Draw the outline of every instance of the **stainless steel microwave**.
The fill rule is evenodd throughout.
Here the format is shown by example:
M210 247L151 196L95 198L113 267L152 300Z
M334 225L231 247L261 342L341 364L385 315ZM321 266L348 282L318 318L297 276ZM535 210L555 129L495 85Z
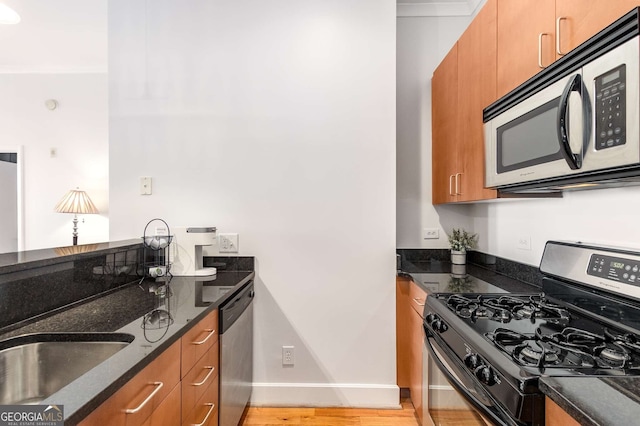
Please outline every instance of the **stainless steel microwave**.
M640 53L639 38L636 31L634 36L604 53L597 48L608 33L595 37L579 48L576 57L566 57L534 79L484 111L485 161L485 186L509 192L521 192L554 191L566 188L588 188L599 184L616 185L640 181L640 116L639 61ZM536 81L541 82L540 87L536 87Z

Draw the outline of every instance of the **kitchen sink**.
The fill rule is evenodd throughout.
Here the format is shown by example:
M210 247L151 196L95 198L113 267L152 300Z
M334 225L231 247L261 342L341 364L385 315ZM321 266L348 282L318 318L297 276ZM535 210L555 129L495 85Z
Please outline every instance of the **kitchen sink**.
M134 336L126 333L36 333L11 338L0 342L0 404L37 404L130 344L134 340Z

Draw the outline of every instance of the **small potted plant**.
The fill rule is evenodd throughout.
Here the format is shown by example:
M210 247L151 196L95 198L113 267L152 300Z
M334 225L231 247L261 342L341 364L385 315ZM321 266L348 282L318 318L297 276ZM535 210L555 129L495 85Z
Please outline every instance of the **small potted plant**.
M477 241L478 239L477 234L471 234L463 229L456 229L454 228L451 234L447 234L451 249L451 264L466 264L466 253L468 249L472 249L477 247Z

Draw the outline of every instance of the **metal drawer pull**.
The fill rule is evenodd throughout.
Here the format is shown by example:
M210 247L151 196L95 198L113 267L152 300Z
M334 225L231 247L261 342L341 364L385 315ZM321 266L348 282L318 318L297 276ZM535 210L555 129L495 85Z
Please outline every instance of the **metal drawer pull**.
M462 173L456 173L455 178L455 187L456 195L462 195L462 193L460 191L459 187L461 187L461 185L459 185L459 180L460 182ZM460 176L460 180L459 178Z
M547 35L549 35L546 33L539 33L538 38L538 66L542 69L546 68L546 66L542 64L542 38Z
M134 414L138 412L157 394L163 386L163 382L151 382L153 383L148 383L156 387L139 406L135 408L131 409L125 409L125 413L128 414Z
M193 345L201 345L207 342L208 339L215 334L216 330L214 329L205 329L205 331L209 332L209 333L205 339L201 341L196 342L192 342Z
M215 370L215 367L211 366L205 366L204 369L208 369L210 370L201 382L197 382L191 384L194 386L200 386L204 384L209 378Z
M449 195L453 196L454 195L453 190L452 180L454 179L455 175L450 175L449 178Z
M210 408L207 414L204 419L201 423L193 424L190 426L202 426L206 424L209 417L214 410L215 408L215 404L211 403L206 403L202 405L209 406L210 406Z
M568 19L565 17L558 17L556 21L556 53L559 55L564 55L566 54L561 51L561 29L560 25L561 21Z
M425 306L425 303L421 303L420 304L421 300L417 298L413 298L414 302L416 302L417 305L421 306Z

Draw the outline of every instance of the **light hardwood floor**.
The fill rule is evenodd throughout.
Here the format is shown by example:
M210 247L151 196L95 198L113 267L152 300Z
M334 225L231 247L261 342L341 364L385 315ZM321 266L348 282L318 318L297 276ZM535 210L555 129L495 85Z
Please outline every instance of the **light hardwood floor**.
M334 426L352 425L361 426L419 426L412 403L409 398L402 398L401 403L402 408L397 410L362 409L354 408L283 408L261 407L250 407L242 424L244 426L270 426L293 425Z

